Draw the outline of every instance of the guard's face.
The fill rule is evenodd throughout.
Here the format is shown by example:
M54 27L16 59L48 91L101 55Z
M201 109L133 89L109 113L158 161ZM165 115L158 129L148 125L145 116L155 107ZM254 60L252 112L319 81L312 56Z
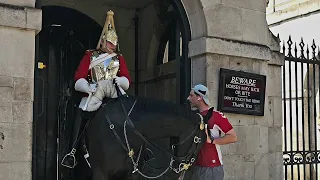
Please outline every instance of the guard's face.
M110 42L108 41L106 41L106 46L104 49L102 45L101 49L105 52L110 53L112 53L116 51L116 46ZM104 41L103 39L101 44L103 45L103 41Z
M190 103L192 109L193 108L198 108L200 103L200 99L201 97L195 94L193 90L191 90L187 99Z
M107 42L107 47L110 51L115 52L116 48L116 46L110 42L108 40Z

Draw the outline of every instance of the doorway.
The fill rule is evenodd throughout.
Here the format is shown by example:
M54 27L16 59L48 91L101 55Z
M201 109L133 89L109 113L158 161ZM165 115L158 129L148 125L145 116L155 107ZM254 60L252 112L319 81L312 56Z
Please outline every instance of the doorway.
M102 28L94 21L83 14L74 10L68 8L47 6L49 7L42 7L43 13L43 26L42 30L36 38L37 43L37 47L35 67L35 77L34 116L33 153L33 179L60 180L69 180L76 174L80 174L63 168L59 164L62 157L70 148L68 147L72 130L73 121L72 116L74 108L73 107L78 99L76 94L73 90L73 75L85 51L94 48L98 39Z
M40 3L43 14L43 25L42 30L36 38L35 80L33 135L33 180L57 180L86 179L86 175L90 180L90 174L80 174L88 171L79 168L88 168L82 157L78 158L79 164L83 162L84 166L78 165L74 171L61 167L59 163L66 152L70 150L69 143L72 130L74 106L78 103L77 93L73 91L73 74L86 50L95 48L102 29L101 24L75 8L65 7L57 2L55 6L45 4L53 1L44 0ZM124 50L125 58L131 60L130 70L134 80L129 95L145 96L174 101L181 104L186 102L186 98L190 90L191 73L190 60L188 56L188 45L191 36L189 23L183 6L180 0L168 0L164 1L148 0L149 4L127 10L133 12L132 20L133 26L126 29L117 28L120 22L116 26L120 43L120 50ZM155 10L154 16L159 22L147 39L143 36L150 30L144 28L144 23L150 18L142 14L148 14L148 10L140 8L147 7ZM114 16L123 18L124 14L119 13ZM126 38L132 38L129 44ZM149 52L144 52L145 48ZM158 92L162 93L160 97Z

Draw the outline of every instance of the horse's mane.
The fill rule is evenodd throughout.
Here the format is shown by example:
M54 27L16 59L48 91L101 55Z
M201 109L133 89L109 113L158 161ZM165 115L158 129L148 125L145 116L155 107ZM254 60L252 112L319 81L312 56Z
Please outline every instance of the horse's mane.
M182 105L172 102L163 100L159 100L151 98L145 97L134 97L128 96L130 97L127 97L132 99L132 101L137 100L135 105L134 110L138 112L142 112L140 111L146 112L161 113L170 115L179 116L183 117L189 120L195 121L196 119L194 118L199 118L199 115L194 111L192 111L190 107L186 104Z

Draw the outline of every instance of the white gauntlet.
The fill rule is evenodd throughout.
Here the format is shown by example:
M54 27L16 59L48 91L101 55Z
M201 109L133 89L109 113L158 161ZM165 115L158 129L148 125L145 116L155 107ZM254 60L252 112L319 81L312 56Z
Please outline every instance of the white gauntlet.
M125 91L129 88L129 82L127 78L123 76L121 77L116 76L115 81L115 83L119 86Z
M107 89L108 91L108 86L110 83L110 81L106 80L102 80L97 83L97 87L95 92L91 98L89 100L88 104L87 111L95 111L99 108L102 103L102 101L105 96Z
M87 80L83 78L79 78L81 79L77 80L74 87L76 91L83 92L89 94L89 96L87 97L83 97L80 102L79 107L80 108L85 111L87 111L88 101L90 101L91 98L93 93L96 91L96 85L94 84L89 84Z
M83 78L80 78L80 79L76 81L75 86L75 90L79 91L80 92L88 93L88 95L91 91L92 92L91 88L87 80Z

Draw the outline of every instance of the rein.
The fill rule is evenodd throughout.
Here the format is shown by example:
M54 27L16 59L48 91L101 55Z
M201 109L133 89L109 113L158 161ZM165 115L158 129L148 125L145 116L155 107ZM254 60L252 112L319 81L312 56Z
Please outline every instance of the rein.
M181 157L176 156L170 152L162 148L156 144L149 140L140 133L134 125L130 117L129 117L135 105L137 100L135 100L131 108L128 113L123 104L122 95L117 85L115 85L122 109L126 117L123 127L126 144L123 143L118 134L114 129L114 126L111 121L108 115L105 112L105 116L108 122L110 128L118 140L121 145L128 154L128 155L131 160L133 165L133 169L134 169L132 173L138 172L142 176L149 179L153 179L158 178L165 174L169 169L173 170L174 172L178 174L189 169L194 162L198 152L201 147L201 140L200 135L202 130L204 130L204 124L203 117L198 113L201 119L199 125L196 125L195 127L188 137L187 137L179 143L172 145L172 149L180 145L184 144L188 140L194 136L193 143L189 149L189 150L185 156ZM141 145L138 156L137 161L134 161L133 157L134 155L134 150L131 148L128 140L126 128L127 124L130 126L134 133L140 137L144 142L154 147L156 147L162 151L165 152L171 156L170 162L167 168L163 172L156 176L151 177L144 174L138 169L138 165L141 153L142 147ZM180 163L177 168L173 168L173 164L176 159L180 159ZM196 146L193 149L192 146Z

